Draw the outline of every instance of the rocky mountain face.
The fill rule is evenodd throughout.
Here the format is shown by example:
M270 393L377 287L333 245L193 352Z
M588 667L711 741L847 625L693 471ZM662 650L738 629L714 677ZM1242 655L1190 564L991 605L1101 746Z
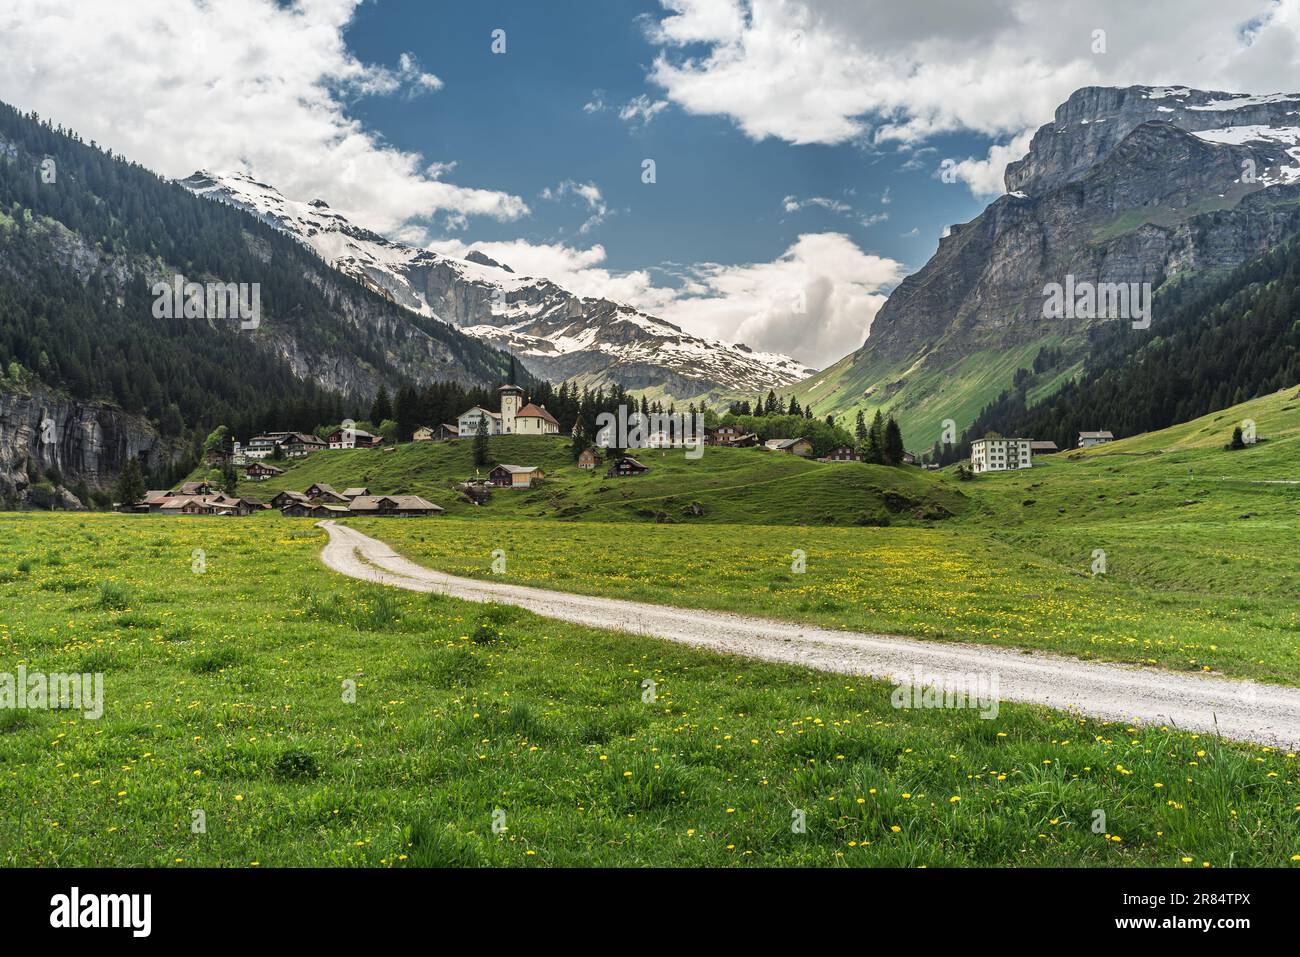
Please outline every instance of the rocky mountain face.
M80 403L36 383L18 391L0 391L0 500L10 506L46 505L50 503L37 501L34 486L47 481L52 474L68 482L75 478L93 487L106 487L131 457L139 457L146 468L173 462L179 453L179 446L162 439L148 422L105 403ZM60 489L57 500L62 507L85 505Z
M304 203L288 199L273 187L244 174L197 172L180 184L202 196L239 207L304 242L331 265L420 316L436 318L486 342L514 353L533 373L553 381L572 380L589 385L615 381L629 389L661 388L680 399L742 391L749 393L784 387L807 376L810 371L787 356L754 352L743 345L703 339L630 307L604 299L579 297L544 278L527 277L475 250L461 260L397 243L354 224L319 199Z
M974 354L993 354L1047 340L1064 344L1069 355L1082 356L1099 320L1044 320L1045 287L1052 283L1148 283L1157 293L1149 333L1159 335L1161 285L1173 278L1213 277L1254 258L1300 228L1300 95L1251 96L1173 88L1127 87L1078 90L1034 136L1028 155L1006 167L1006 193L970 222L952 227L929 262L898 286L875 319L863 348L800 386L819 413L882 405L905 415L909 408L927 407L927 421L947 417L941 392L957 385L947 373ZM981 395L988 401L1009 384L1014 366L983 382ZM972 417L969 403L950 414L961 426Z

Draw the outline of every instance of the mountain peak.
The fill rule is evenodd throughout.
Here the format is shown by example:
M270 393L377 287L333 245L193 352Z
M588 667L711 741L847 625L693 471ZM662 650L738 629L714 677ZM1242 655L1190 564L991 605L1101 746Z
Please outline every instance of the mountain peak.
M811 371L789 356L753 352L748 347L695 336L631 306L602 298L580 297L543 278L525 277L474 248L459 259L398 243L356 225L322 201L296 202L245 172L219 173L204 170L180 181L180 185L208 199L236 206L309 246L335 268L420 316L436 318L518 356L536 374L556 381L574 379L590 386L612 381L628 389L658 388L677 399L713 398L785 387L807 376Z

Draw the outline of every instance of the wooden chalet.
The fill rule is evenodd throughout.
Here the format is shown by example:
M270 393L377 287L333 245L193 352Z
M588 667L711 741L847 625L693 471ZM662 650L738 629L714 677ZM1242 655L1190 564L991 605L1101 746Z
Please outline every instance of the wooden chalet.
M614 462L606 474L606 478L627 477L643 475L649 472L650 468L631 457L624 457Z
M599 466L602 462L602 456L594 449L589 447L581 452L578 457L576 463L579 468L592 470Z
M862 456L851 445L840 445L830 450L828 454L819 458L818 461L825 462L862 462Z
M272 465L256 461L246 467L245 475L248 480L255 481L264 481L267 479L284 474L284 470Z
M418 496L412 495L389 495L387 496L360 496L352 500L347 509L347 512L392 517L436 516L445 511L440 507Z
M545 476L541 469L533 466L526 466L499 464L488 472L488 483L494 487L529 488L533 482L541 479Z
M346 504L348 500L346 496L336 491L331 485L324 483L315 483L307 488L304 493L308 499L319 504L341 503Z
M784 439L772 439L765 442L766 447L771 450L806 457L812 455L812 445L809 439L801 437Z

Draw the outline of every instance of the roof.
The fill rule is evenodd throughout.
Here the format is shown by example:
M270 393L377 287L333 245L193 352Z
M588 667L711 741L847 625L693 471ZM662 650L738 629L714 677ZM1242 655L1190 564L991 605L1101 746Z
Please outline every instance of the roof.
M278 498L282 496L287 496L299 503L308 503L310 500L308 496L303 493L287 490L283 490L274 497Z
M394 502L397 507L404 510L419 509L440 512L444 509L416 495L390 495L372 496L366 495L355 498L350 502L349 510L356 511L373 511L378 510L380 502L387 500Z
M616 468L618 464L626 463L638 468L647 469L649 468L634 458L625 455L618 463L614 463Z
M200 497L192 496L173 496L165 501L161 507L165 509L180 509L191 503L204 504Z
M474 406L462 414L462 417L472 414L476 411L481 412L491 417L499 419L502 415L498 412L493 412L480 406Z
M506 469L512 474L525 474L540 471L539 467L533 466L524 466L503 464L499 464L490 471L495 471L498 469Z
M497 392L517 392L522 394L525 391L521 387L511 384L507 384L498 388Z
M1036 449L1042 448L1043 449L1050 448L1054 449L1058 448L1054 441L1046 440L1033 440L1031 443L1031 448Z
M269 470L279 474L283 474L283 469L281 469L276 466L267 464L260 462L254 462L246 467L250 470L256 469L263 470Z
M801 437L786 439L775 439L769 440L765 443L769 448L776 449L782 449L791 447L797 443L809 440Z
M1079 431L1079 438L1102 438L1113 439L1114 437L1110 431Z
M369 489L365 487L355 487L346 489L341 493L344 498L351 498L369 494Z
M519 410L516 414L516 418L527 417L538 417L543 419L558 426L558 420L543 407L536 405L532 403L528 403Z

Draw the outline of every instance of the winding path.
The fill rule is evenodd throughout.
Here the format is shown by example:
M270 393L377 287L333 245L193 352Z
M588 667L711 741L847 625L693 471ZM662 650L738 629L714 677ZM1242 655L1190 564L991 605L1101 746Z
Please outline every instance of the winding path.
M1039 704L1110 720L1157 724L1287 748L1300 747L1300 690L1219 678L1184 675L1149 668L1090 662L1039 653L833 630L718 611L688 609L457 577L427 568L397 555L389 545L350 528L327 521L319 523L331 539L320 555L325 566L354 578L420 592L440 592L459 599L515 605L540 615L592 627L652 636L729 654L887 680L910 682L916 668L926 675L996 675L1000 700Z

